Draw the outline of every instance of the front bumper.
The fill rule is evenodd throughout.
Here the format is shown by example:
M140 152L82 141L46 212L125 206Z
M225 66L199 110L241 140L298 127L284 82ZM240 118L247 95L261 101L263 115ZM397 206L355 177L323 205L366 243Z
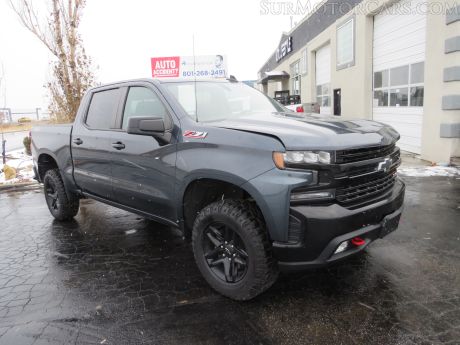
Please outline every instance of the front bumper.
M385 198L364 207L356 209L349 209L336 204L325 206L291 206L290 211L291 219L296 225L298 243L291 243L273 242L273 249L281 270L287 271L300 270L327 265L345 258L362 251L368 244L377 239L383 237L396 228L403 207L405 187L402 181L397 180L392 190ZM365 244L360 246L353 246L341 253L333 254L340 243L354 238L359 237L365 240ZM388 222L396 223L389 229Z

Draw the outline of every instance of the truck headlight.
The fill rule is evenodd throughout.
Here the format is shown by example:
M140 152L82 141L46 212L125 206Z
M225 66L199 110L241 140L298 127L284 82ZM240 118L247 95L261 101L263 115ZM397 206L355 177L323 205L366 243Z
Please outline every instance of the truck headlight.
M331 163L331 153L324 151L288 151L284 153L280 152L273 152L273 158L275 165L279 168L284 170L286 163L290 165L301 164L312 164L316 163L329 164Z

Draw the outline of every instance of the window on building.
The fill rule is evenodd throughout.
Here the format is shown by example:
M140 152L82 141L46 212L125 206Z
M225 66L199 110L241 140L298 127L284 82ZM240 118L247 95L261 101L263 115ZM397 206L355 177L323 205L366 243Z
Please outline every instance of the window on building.
M396 107L403 106L408 106L408 88L397 88L395 89L391 89L390 92L390 106L398 106Z
M387 70L383 70L385 71L375 72L374 75L374 87L375 89L384 87L388 87L389 83L388 82L389 71Z
M411 84L415 84L424 83L424 63L422 62L419 63L411 65L411 80L410 82Z
M93 129L110 129L113 120L116 115L119 99L119 88L113 89L97 92L93 94L85 122L87 126Z
M422 107L424 103L424 62L401 66L381 71L374 72L374 107L405 107L409 106L418 107Z
M290 66L291 84L291 94L294 95L300 95L301 93L301 83L300 64L300 60L298 60Z
M408 66L403 66L390 69L390 85L393 86L408 85L409 83L409 66L407 65Z
M375 90L374 93L374 106L382 107L387 106L388 106L388 90Z
M337 28L337 68L343 68L351 66L354 62L354 18L350 18L349 20Z
M424 87L422 86L419 86L415 87L411 87L410 98L410 106L423 106L424 94Z
M329 107L331 102L330 101L330 84L324 84L322 85L318 85L317 88L317 104L321 107Z
M308 72L308 59L307 50L306 48L302 51L301 58L301 73L302 75L306 75Z

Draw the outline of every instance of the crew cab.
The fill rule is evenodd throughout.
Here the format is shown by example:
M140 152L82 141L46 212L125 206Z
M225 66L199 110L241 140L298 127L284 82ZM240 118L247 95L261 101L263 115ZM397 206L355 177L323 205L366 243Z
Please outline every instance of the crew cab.
M372 242L387 235L397 228L403 205L405 186L395 173L400 163L400 151L396 144L400 134L387 125L363 119L343 121L337 119L292 112L253 88L234 81L201 80L197 81L144 79L119 82L90 89L83 99L73 124L36 127L32 128L32 148L35 172L38 180L43 183L46 201L52 215L61 222L77 216L80 198L91 198L180 229L190 238L197 266L208 283L221 294L236 300L248 300L268 289L275 281L280 270L291 271L327 265L360 252Z

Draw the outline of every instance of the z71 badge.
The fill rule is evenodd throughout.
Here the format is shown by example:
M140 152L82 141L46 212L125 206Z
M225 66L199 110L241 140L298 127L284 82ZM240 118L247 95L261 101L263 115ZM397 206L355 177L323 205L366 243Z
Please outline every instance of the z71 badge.
M198 132L189 130L185 130L183 134L183 137L195 139L204 139L207 135L209 133L205 132Z

